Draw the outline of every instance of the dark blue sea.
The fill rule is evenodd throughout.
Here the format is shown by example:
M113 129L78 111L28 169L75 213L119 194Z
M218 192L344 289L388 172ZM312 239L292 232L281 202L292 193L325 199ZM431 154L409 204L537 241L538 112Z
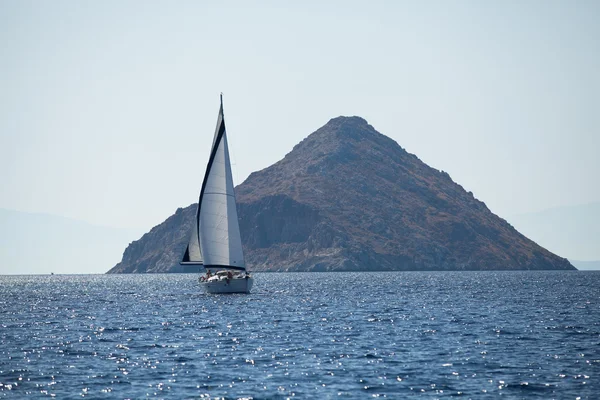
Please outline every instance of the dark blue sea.
M350 273L257 273L254 290L250 295L203 295L194 274L153 275L0 276L0 397L17 398L174 398L280 399L289 398L442 398L460 396L465 398L600 399L600 272L442 272Z

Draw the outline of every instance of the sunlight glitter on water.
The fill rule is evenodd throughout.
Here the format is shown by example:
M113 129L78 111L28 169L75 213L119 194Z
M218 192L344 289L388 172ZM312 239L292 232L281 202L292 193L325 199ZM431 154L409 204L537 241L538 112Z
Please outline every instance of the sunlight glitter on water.
M488 273L379 273L374 280L364 274L342 273L294 274L259 274L252 295L206 296L199 289L194 275L0 277L0 301L2 308L0 343L0 396L113 397L225 397L229 398L344 397L352 398L421 395L429 397L497 395L532 398L573 397L592 398L599 388L598 371L600 364L600 273L546 272Z

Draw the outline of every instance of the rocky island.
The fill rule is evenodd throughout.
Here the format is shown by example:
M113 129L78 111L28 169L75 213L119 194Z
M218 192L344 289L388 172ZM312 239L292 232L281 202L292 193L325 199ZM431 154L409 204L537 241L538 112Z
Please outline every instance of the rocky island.
M361 117L339 117L333 119L299 143L280 161L260 171L251 174L236 190L241 233L248 267L250 271L378 271L407 270L550 270L575 269L567 259L558 256L543 248L521 234L505 220L492 213L484 204L452 180L448 174L428 166L417 157L407 152L393 140L377 131ZM183 272L178 263L186 247L197 206L193 204L180 210L127 247L121 261L107 273L140 273Z

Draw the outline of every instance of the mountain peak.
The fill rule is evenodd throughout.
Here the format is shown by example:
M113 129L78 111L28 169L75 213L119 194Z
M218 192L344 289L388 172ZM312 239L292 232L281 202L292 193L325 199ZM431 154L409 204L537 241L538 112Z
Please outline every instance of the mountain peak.
M313 135L331 135L340 139L346 138L347 139L354 139L359 140L369 136L373 136L379 133L363 118L358 116L340 116L331 119L323 126L316 131Z
M385 153L391 150L405 152L395 141L380 133L363 118L358 116L340 116L331 119L325 124L296 145L281 162L285 163L294 160L299 160L303 163L311 163L320 159L334 155L342 156L344 155L352 157L365 152L375 157L379 153Z
M339 126L343 125L366 126L370 126L367 121L363 118L359 116L337 116L339 117L331 118L325 126Z

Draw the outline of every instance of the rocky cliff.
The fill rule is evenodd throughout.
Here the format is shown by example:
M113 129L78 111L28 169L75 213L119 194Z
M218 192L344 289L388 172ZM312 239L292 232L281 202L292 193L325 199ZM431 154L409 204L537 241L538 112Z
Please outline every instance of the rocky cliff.
M403 149L393 140L379 133L363 119L358 117L338 117L308 136L280 161L261 171L251 174L246 181L236 188L240 224L247 264L253 271L441 270L575 269L566 259L556 256L519 233L508 223L491 212L486 205L453 181L447 173L433 169ZM121 261L108 273L153 272L178 272L178 262L185 248L195 212L195 204L177 212L127 248Z

